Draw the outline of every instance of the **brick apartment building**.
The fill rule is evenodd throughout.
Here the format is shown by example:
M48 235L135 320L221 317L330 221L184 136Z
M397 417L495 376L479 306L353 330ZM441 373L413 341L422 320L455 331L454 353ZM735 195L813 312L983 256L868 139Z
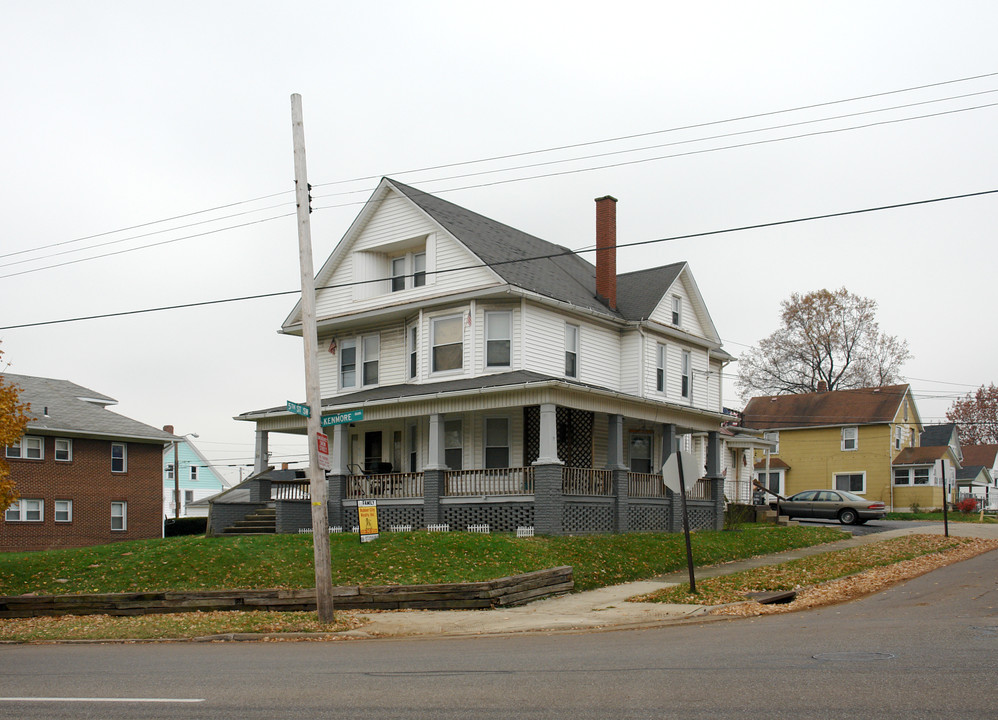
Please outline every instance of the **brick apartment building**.
M0 528L0 551L11 552L87 546L125 540L158 537L162 535L163 447L174 440L174 436L106 409L117 400L64 380L5 374L6 381L21 388L21 400L30 402L30 421L19 443L3 449L19 499L5 513Z

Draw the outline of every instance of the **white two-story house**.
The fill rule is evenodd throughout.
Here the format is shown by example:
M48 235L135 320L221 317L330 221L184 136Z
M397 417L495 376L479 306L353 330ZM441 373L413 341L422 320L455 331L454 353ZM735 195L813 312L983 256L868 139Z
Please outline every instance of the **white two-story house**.
M448 506L476 504L453 523L478 520L502 527L522 523L553 531L653 529L664 523L662 511L631 507L639 496L669 504L660 476L663 462L683 434L706 433L715 448L722 420L722 371L731 358L725 351L688 265L684 261L620 275L616 273L616 200L609 196L596 200L596 266L569 250L385 177L316 276L316 309L323 416L360 411L359 420L330 427L333 462L330 490L331 518L350 524L350 502L376 496L383 507L399 506L397 520L420 527L448 520ZM305 419L280 407L244 413L236 418L257 424L257 471L265 469L269 433L305 433ZM539 504L538 472L562 494L552 517ZM300 307L295 307L280 330L288 335L302 335ZM701 483L701 500L708 501L709 485Z

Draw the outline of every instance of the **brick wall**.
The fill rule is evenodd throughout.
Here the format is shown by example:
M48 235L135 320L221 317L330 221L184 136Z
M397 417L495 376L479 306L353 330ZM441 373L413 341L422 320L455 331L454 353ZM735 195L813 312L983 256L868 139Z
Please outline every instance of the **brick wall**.
M162 444L127 442L127 465L124 473L111 473L111 441L72 438L72 460L55 461L55 437L44 437L44 458L40 460L7 458L18 497L44 500L44 518L41 522L0 520L0 551L42 550L93 545L125 540L158 537L162 536ZM111 502L127 502L127 529L120 531L111 530ZM55 500L72 500L72 518L70 522L55 522Z

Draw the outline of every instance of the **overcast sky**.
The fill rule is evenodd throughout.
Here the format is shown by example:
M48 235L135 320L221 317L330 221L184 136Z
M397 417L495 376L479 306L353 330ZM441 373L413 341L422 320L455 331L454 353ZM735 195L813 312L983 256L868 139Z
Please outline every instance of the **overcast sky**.
M594 244L594 197L618 197L618 243L633 242L998 189L998 4L988 0L939 2L472 2L14 2L6 0L0 30L0 217L0 326L41 322L298 289L290 94L302 94L316 268L326 259L382 175L388 175L553 242L580 250ZM668 242L618 252L619 272L687 260L728 351L737 356L777 327L780 302L794 292L841 287L878 300L881 329L908 340L913 357L905 369L925 420L940 420L955 396L996 379L995 224L998 196L988 195L874 213ZM0 331L8 372L66 379L119 399L118 412L148 424L199 433L200 450L222 466L252 462L253 426L230 419L241 412L305 399L301 340L276 334L296 299L290 296ZM275 461L304 457L299 438L272 436ZM571 149L433 170L427 168L579 144ZM742 407L731 380L725 382L725 405Z

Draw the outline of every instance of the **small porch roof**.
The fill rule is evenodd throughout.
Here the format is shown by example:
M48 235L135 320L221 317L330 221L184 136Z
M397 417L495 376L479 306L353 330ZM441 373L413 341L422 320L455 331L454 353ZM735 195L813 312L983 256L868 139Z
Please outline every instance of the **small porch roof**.
M564 378L524 370L428 383L381 386L321 400L322 415L364 409L364 422L394 420L401 416L412 417L433 414L492 410L549 403L596 412L621 415L649 422L673 423L686 432L717 430L727 416L720 413L674 403L656 401ZM242 413L233 419L254 422L259 430L292 433L306 433L306 418L290 412L283 406Z

